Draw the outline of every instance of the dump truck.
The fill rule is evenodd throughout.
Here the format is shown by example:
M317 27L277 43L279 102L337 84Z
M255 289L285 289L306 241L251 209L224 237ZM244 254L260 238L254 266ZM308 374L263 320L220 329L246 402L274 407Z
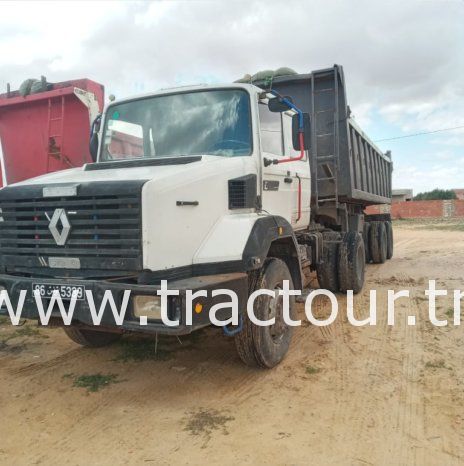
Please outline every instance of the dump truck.
M363 215L367 205L390 203L392 160L371 142L350 117L342 67L337 65L307 74L275 74L269 79L255 79L223 85L202 85L169 89L109 103L95 127L89 144L96 162L17 183L0 190L0 268L0 284L17 304L21 290L25 290L23 317L38 318L32 290L48 301L57 294L65 301L77 295L71 325L65 325L58 308L52 307L52 325L62 325L70 339L84 346L101 346L111 343L128 331L149 334L184 335L211 324L209 310L223 303L219 290L232 290L237 297L240 314L239 325L224 327L224 332L234 337L239 356L247 365L270 368L279 363L288 351L293 329L283 318L281 290L286 280L294 290L303 290L311 273L316 272L320 286L332 292L359 291L363 288L366 262L380 263L391 257L393 241L390 218ZM95 327L93 315L109 290L117 306L128 305L122 323L106 308ZM260 319L275 318L273 325L256 327L246 311L249 297L262 287L277 292L255 300L254 313ZM159 293L165 282L175 294L167 296L167 316L174 325L165 325ZM216 316L225 321L231 314L226 305ZM290 299L290 315L294 315L295 301ZM95 303L84 299L91 292Z
M43 77L40 81L29 79L22 84L20 89L0 94L0 187L38 176L43 174L80 166L92 161L88 143L92 123L103 110L104 98L104 86L89 79L77 79L54 83L49 83Z

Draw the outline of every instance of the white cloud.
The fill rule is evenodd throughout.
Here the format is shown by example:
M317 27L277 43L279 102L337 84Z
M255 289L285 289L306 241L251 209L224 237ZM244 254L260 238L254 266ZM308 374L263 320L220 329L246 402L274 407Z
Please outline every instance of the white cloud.
M291 66L301 73L340 62L345 68L349 97L354 113L360 115L364 108L384 107L393 117L417 115L422 118L452 99L464 65L462 50L464 11L462 3L443 2L397 1L385 3L366 1L318 1L304 2L293 0L265 3L252 0L246 2L239 1L173 2L65 2L1 3L0 30L8 26L10 33L0 35L0 63L2 67L1 77L15 82L29 76L31 71L48 73L54 77L89 74L124 93L132 91L134 80L155 88L171 84L181 75L187 84L204 75L214 76L219 80L231 80L259 69ZM37 62L46 69L39 71ZM361 118L368 118L368 110ZM25 75L16 77L20 70Z
M457 169L456 165L436 165L433 170L423 168L416 166L407 166L393 172L393 184L394 188L413 188L415 194L422 192L429 191L437 187L444 189L449 189L458 188L464 186L464 171ZM464 165L464 159L459 161L459 165Z
M228 82L256 70L289 66L301 73L339 63L344 66L349 104L357 120L363 127L378 126L385 120L397 135L437 129L464 124L464 3L460 1L400 1L378 2L365 0L339 1L332 0L306 1L289 0L269 2L245 1L145 2L0 2L0 87L4 89L8 81L16 88L26 78L44 75L51 81L87 77L105 84L107 94L114 93L119 97L176 85L216 81ZM452 132L433 136L430 159L449 148L450 161L443 158L441 168L434 173L423 162L423 155L399 150L393 152L394 160L417 161L418 168L405 169L395 161L394 186L433 186L452 181L447 163L456 165L462 156L463 132ZM454 185L464 185L464 180L454 173Z
M440 136L433 139L431 139L430 143L442 146L460 147L464 147L464 128L458 129L449 131L445 133L440 133ZM463 117L464 119L464 114Z
M80 68L80 64L85 61L84 41L93 35L96 30L125 12L127 7L121 2L94 1L90 2L68 1L64 2L46 1L34 1L30 2L0 2L0 52L1 80L17 84L30 76L30 69L36 72L36 64L40 63L44 73L62 70L73 71ZM23 76L16 76L18 70L24 72ZM12 69L12 73L7 72Z

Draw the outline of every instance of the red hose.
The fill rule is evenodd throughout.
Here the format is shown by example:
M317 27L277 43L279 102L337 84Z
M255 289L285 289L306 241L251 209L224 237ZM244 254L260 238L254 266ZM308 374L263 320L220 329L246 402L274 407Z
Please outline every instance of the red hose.
M297 173L296 176L298 179L298 215L296 219L296 223L297 222L301 219L301 213L302 209L301 207L302 191L301 178L300 178Z
M300 155L296 157L293 157L276 160L278 164L282 163L298 161L303 159L305 155L304 142L304 133L300 131L299 135L300 151Z

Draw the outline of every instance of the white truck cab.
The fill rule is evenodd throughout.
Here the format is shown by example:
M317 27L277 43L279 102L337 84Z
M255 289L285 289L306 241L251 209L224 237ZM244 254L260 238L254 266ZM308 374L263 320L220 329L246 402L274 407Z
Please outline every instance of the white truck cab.
M294 157L299 153L292 146L292 112L272 113L267 106L268 98L259 87L247 84L236 84L227 86L197 86L165 90L159 93L112 103L105 111L99 133L98 165L104 178L110 180L119 170L118 165L132 162L142 167L147 180L142 189L142 214L143 266L145 270L158 271L199 264L218 263L241 260L250 232L259 216L276 215L282 217L295 229L306 228L309 222L310 170L307 158L291 164L264 165L264 160ZM298 218L298 187L301 183L303 204ZM145 167L144 162L153 159L163 163ZM132 171L129 165L123 171L128 180Z

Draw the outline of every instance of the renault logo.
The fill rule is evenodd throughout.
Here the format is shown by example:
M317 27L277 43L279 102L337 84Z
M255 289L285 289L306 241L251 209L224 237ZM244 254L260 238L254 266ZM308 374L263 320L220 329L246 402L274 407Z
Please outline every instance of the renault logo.
M49 229L56 243L60 246L64 246L67 240L71 230L71 226L68 219L66 212L63 208L57 208L54 212L49 224ZM61 223L61 229L57 226Z

